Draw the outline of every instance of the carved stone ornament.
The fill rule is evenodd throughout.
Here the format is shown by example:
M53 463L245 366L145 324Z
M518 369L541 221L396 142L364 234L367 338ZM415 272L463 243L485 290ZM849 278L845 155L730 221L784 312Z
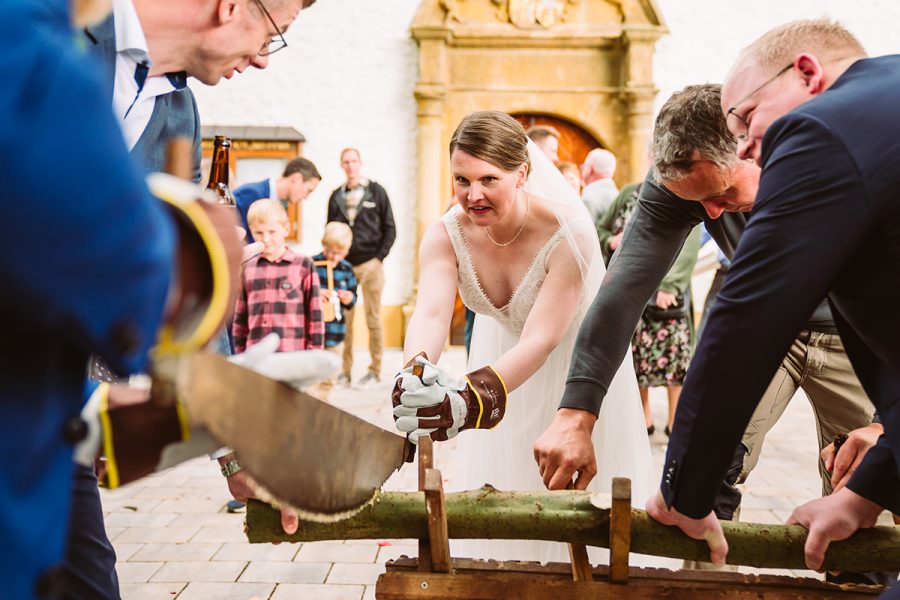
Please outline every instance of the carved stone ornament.
M537 26L548 28L552 27L559 22L564 20L565 12L567 5L580 0L493 0L495 4L499 5L498 16L502 19L508 19L511 23L520 28L533 28Z

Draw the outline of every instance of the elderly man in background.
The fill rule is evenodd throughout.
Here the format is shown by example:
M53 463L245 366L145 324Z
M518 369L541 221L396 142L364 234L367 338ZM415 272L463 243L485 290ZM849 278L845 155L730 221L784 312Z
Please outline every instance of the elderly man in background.
M604 215L618 195L619 191L613 179L617 164L616 156L606 149L596 148L587 155L582 166L582 179L584 187L582 193L582 198L595 223Z

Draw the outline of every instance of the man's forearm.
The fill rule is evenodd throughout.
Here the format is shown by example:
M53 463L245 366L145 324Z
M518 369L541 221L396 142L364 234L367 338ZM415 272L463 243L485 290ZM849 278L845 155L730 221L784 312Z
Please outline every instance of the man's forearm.
M601 286L583 321L576 342L561 408L576 408L598 414L604 397L629 348L633 334L647 301L655 291L678 254L691 227L689 223L668 222L652 216L640 207L624 235Z

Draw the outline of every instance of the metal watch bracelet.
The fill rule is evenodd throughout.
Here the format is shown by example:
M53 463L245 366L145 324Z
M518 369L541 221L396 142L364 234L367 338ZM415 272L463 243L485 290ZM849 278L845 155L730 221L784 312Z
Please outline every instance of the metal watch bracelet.
M236 459L232 459L221 466L221 472L224 477L229 477L243 470L243 469L237 461Z

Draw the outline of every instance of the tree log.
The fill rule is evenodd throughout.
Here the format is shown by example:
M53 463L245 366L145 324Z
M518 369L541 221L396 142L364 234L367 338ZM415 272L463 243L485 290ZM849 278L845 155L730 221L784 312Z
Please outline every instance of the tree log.
M591 503L591 494L583 491L527 492L503 492L486 485L478 490L445 494L449 539L510 539L555 541L609 548L609 509L598 508ZM388 492L378 494L373 502L353 517L332 523L318 523L302 520L296 534L286 535L281 528L280 513L264 503L251 501L247 510L246 531L250 543L293 542L354 539L427 539L427 522L423 492ZM721 521L729 547L727 563L762 568L805 569L804 548L807 532L803 527ZM876 527L860 531L846 541L831 543L825 558L824 569L850 571L900 571L900 527ZM709 561L709 554L705 542L691 539L677 529L654 521L642 510L632 509L631 552L688 560Z

